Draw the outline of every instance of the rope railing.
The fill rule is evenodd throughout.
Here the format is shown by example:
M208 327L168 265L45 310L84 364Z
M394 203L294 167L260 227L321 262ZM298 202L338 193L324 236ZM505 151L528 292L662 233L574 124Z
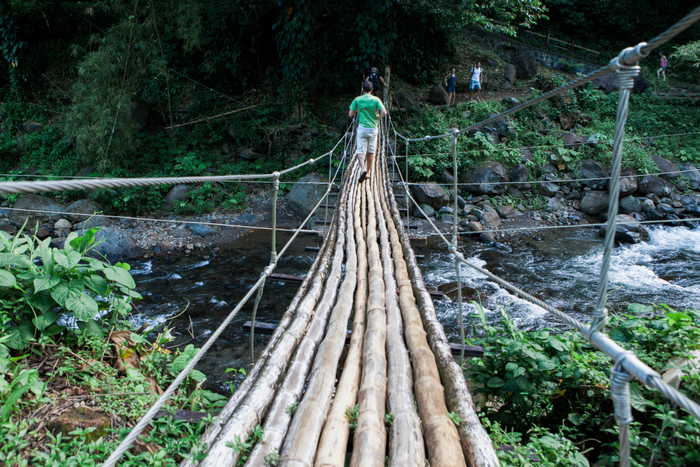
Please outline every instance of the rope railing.
M406 156L408 156L408 143L450 137L452 141L455 213L457 209L458 184L456 140L459 135L524 109L588 82L610 72L617 72L620 90L613 145L613 154L608 215L603 257L595 307L590 325L585 325L570 315L547 304L487 270L470 262L458 250L456 221L453 230L453 238L451 243L410 194L408 188L409 184L402 173L394 153L391 159L397 170L406 192L406 206L410 207L409 200L413 201L416 207L449 249L455 260L455 271L458 282L458 289L461 289L459 264L464 263L524 299L541 307L581 332L590 343L613 359L615 363L611 372L611 393L614 404L614 415L619 427L620 466L626 467L630 466L630 434L629 425L632 421L630 406L629 382L633 376L647 386L658 390L667 398L700 420L700 405L663 381L658 373L646 365L632 352L625 350L604 333L607 322L607 293L608 277L614 245L619 198L619 190L624 133L629 107L629 100L634 78L639 74L640 68L637 64L639 60L695 22L700 18L700 6L676 24L648 43L641 43L634 47L625 49L606 66L587 75L557 88L550 92L461 130L454 130L450 133L420 138L406 138L394 129L394 139L401 137L406 141ZM460 334L464 332L460 306Z

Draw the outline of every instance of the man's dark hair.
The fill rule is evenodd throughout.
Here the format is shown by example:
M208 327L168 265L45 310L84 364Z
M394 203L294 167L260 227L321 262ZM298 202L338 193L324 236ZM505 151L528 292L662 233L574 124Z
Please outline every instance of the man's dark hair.
M372 82L368 81L364 81L366 82L363 82L363 90L365 93L369 92L373 90L373 86Z

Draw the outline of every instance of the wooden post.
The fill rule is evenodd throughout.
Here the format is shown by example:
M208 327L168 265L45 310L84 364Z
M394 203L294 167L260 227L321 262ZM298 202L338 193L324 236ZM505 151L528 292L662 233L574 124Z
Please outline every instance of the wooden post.
M384 78L386 84L384 88L384 105L389 113L391 109L391 95L389 87L391 70L389 65L386 65Z

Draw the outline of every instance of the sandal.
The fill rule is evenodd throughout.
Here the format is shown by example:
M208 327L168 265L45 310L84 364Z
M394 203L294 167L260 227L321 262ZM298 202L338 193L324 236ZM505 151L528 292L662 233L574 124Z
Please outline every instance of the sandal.
M363 171L359 177L358 182L358 183L362 183L367 177L367 170Z

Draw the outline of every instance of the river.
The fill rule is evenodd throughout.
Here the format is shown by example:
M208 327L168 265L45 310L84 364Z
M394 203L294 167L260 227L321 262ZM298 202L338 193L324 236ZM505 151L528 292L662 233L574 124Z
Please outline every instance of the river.
M138 301L132 318L137 326L146 322L159 325L168 321L176 338L172 345L193 344L199 348L255 281L269 261L269 232L253 232L224 247L210 257L176 258L170 261L151 261L132 264L132 273L145 300ZM491 246L465 239L461 248L466 257L556 307L586 322L595 303L603 246L597 231L589 228L544 230L522 235L500 245ZM644 243L616 247L610 272L609 303L611 313L625 313L628 303L664 303L677 308L698 308L700 300L700 230L681 227L656 227L649 230L650 240ZM491 324L499 320L502 306L520 329L562 328L562 324L544 310L520 299L467 266L462 268L464 312L468 336L472 334L472 319L468 316L476 310L469 302L480 301ZM252 307L252 298L201 361L198 368L209 376L207 388L223 391L232 374L225 375L226 368L250 368L249 334L242 329L243 323L249 320ZM456 298L456 276L452 259L438 237L431 237L427 243L415 249L425 257L419 261L428 289L439 289L452 299ZM299 283L268 280L258 312L258 321L272 323L278 320L296 291ZM317 253L304 250L306 246L320 246L320 237L300 236L281 260L275 272L303 276ZM435 300L436 309L450 341L459 342L458 307L451 299ZM256 356L263 348L269 336L255 335ZM283 245L288 238L282 234L277 245Z

